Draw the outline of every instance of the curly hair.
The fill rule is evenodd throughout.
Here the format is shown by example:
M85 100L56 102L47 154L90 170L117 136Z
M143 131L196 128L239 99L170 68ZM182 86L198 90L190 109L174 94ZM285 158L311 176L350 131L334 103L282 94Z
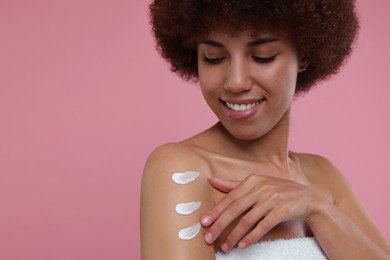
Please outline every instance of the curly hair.
M355 9L355 0L350 0L173 0L154 0L150 7L150 15L153 33L156 40L158 52L170 63L172 71L178 74L185 80L198 80L197 55L197 43L211 31L237 32L245 30L249 30L256 33L266 26L277 27L289 32L296 47L305 57L309 64L306 70L298 74L296 90L296 94L306 92L319 81L324 80L337 73L351 53L359 28L359 24Z

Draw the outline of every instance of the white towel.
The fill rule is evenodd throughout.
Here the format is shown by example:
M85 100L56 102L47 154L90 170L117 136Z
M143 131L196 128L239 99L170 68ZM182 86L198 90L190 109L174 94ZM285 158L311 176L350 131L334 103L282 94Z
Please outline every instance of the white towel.
M324 253L315 238L309 237L303 237L305 238L282 239L260 242L253 245L243 250L236 248L233 249L228 253L217 252L216 256L216 260L258 260L262 259L283 260L323 260L327 259Z

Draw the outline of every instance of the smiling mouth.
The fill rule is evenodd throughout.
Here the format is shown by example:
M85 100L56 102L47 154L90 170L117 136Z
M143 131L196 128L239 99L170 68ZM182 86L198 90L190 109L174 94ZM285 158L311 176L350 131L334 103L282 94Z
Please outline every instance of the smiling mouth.
M265 101L265 98L263 98L255 102L246 104L237 104L226 102L225 101L226 106L232 110L237 111L243 111L251 109L259 104L264 101Z

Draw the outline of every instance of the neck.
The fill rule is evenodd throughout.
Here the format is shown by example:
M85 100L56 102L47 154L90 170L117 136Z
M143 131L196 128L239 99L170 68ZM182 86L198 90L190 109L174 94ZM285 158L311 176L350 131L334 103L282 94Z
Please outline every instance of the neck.
M255 140L241 140L234 138L220 123L216 126L223 129L223 144L228 146L229 152L231 156L253 161L265 161L270 162L279 167L288 168L289 162L289 139L290 117L290 108L282 117L280 121L266 134Z

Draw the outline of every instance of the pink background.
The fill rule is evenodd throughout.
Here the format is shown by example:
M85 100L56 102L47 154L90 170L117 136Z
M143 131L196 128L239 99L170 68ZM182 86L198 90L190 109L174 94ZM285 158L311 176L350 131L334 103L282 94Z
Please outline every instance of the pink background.
M206 105L197 86L183 82L170 72L155 50L147 17L147 1L103 0L88 1L16 0L1 0L0 9L0 259L12 260L53 259L139 259L139 201L140 183L143 165L150 151L161 143L180 140L205 129L215 122L215 118ZM358 46L348 65L331 81L322 84L306 96L295 103L291 145L294 150L321 154L329 158L342 170L381 229L390 238L389 172L388 167L390 141L389 98L390 33L388 29L390 4L388 0L360 1L358 7L362 22Z

